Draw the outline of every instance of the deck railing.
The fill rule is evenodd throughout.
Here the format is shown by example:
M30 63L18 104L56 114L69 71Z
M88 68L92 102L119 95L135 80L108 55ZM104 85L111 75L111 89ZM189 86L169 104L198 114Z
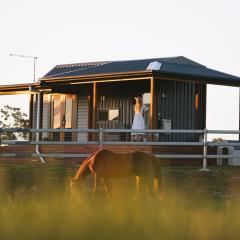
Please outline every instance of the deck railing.
M208 147L240 147L240 141L232 142L225 141L213 142L208 141L208 135L213 134L240 134L240 131L230 130L210 130L206 129L202 130L182 130L176 129L166 130L162 129L144 130L120 129L40 129L28 129L11 128L7 129L0 129L0 145L33 145L37 146L42 145L96 145L100 148L102 148L106 145L129 145L152 146L199 146L203 148L203 154L154 154L160 158L190 158L192 159L203 158L203 165L202 170L207 170L207 159L214 158L220 159L229 158L240 158L240 155L228 154L229 155L219 154L208 154L207 151ZM161 136L165 134L189 134L198 136L197 141L162 141ZM32 155L40 157L87 157L87 154L71 154L49 153L38 153ZM24 133L25 139L21 137L17 139L11 139L14 133L16 138L18 133ZM0 157L4 157L8 156L7 154L0 151Z

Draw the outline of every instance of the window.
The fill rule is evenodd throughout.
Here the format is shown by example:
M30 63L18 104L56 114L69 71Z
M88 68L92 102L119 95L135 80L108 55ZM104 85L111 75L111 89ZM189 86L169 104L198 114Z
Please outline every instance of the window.
M61 126L61 102L60 98L57 98L53 100L53 128L60 128Z
M99 110L98 115L99 122L100 121L119 121L119 109L115 108L116 109L109 109Z
M72 114L73 104L73 100L71 98L67 98L65 101L65 128L72 128Z
M108 120L111 121L118 121L119 119L119 110L117 109L109 109Z

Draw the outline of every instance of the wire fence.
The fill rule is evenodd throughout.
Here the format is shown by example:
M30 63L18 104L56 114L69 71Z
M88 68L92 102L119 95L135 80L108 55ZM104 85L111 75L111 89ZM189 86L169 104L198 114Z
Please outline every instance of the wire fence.
M202 148L202 154L167 154L155 153L156 156L160 158L180 158L203 159L203 170L207 170L207 159L216 158L219 164L221 164L222 159L240 159L240 154L235 154L233 150L240 147L240 141L230 142L219 139L215 142L211 142L207 140L209 135L214 134L240 134L240 131L230 130L185 130L173 129L169 130L159 129L136 130L128 129L50 129L28 129L10 128L8 129L0 129L0 140L1 146L14 145L34 145L37 147L43 145L94 145L103 148L107 145L124 146L153 146L198 147ZM85 157L89 154L51 153L41 153L38 151L32 155L40 157ZM169 142L169 135L187 135L192 136L184 141L179 141L180 138L174 138L173 136ZM217 147L217 154L208 154L208 147ZM223 154L223 150L225 147L228 151L227 155ZM0 153L0 157L5 156L6 158L6 153ZM166 141L163 140L164 136L168 136Z

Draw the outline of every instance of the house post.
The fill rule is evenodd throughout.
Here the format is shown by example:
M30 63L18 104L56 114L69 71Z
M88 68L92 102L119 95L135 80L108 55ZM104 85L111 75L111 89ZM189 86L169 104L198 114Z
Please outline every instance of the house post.
M94 80L93 85L93 100L92 105L93 103L92 110L93 108L92 117L92 129L94 129L98 126L96 126L97 114L97 84Z
M31 92L29 95L29 128L32 129L33 127L33 96L34 96ZM29 136L29 140L33 140L32 138L32 134L30 131Z
M150 117L150 129L156 129L156 97L155 82L153 77L151 77L150 80L150 109L149 113Z
M44 91L41 91L40 94L40 121L39 125L40 123L40 127L42 130L43 122L43 103L44 95ZM42 139L42 132L40 135Z
M42 129L42 125L43 111L43 93L42 91L38 91L40 92L36 93L37 109L36 124L36 128L38 129ZM37 141L38 141L42 138L42 134L41 132L37 132L36 135Z

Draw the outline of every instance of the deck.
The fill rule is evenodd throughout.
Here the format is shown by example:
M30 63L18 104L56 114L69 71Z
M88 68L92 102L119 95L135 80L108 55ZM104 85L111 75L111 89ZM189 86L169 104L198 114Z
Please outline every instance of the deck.
M48 156L43 158L48 162L54 163L75 164L79 164L84 158L93 153L99 149L99 145L90 144L71 145L41 145L39 148L41 154L43 155L47 154ZM194 154L201 155L203 154L203 148L200 146L159 146L129 145L119 145L104 145L102 149L108 149L113 151L122 153L126 152L141 151L154 154L156 155L161 154L170 154L185 155L189 154L194 155ZM29 163L38 161L40 162L35 150L35 145L12 145L10 146L0 146L0 155L1 153L0 162L3 163ZM165 165L202 165L202 158L161 158L162 164ZM208 154L216 154L217 152L216 147L208 147ZM216 159L208 159L208 164L212 165L216 165ZM77 154L82 156L80 157L72 157L72 154Z

